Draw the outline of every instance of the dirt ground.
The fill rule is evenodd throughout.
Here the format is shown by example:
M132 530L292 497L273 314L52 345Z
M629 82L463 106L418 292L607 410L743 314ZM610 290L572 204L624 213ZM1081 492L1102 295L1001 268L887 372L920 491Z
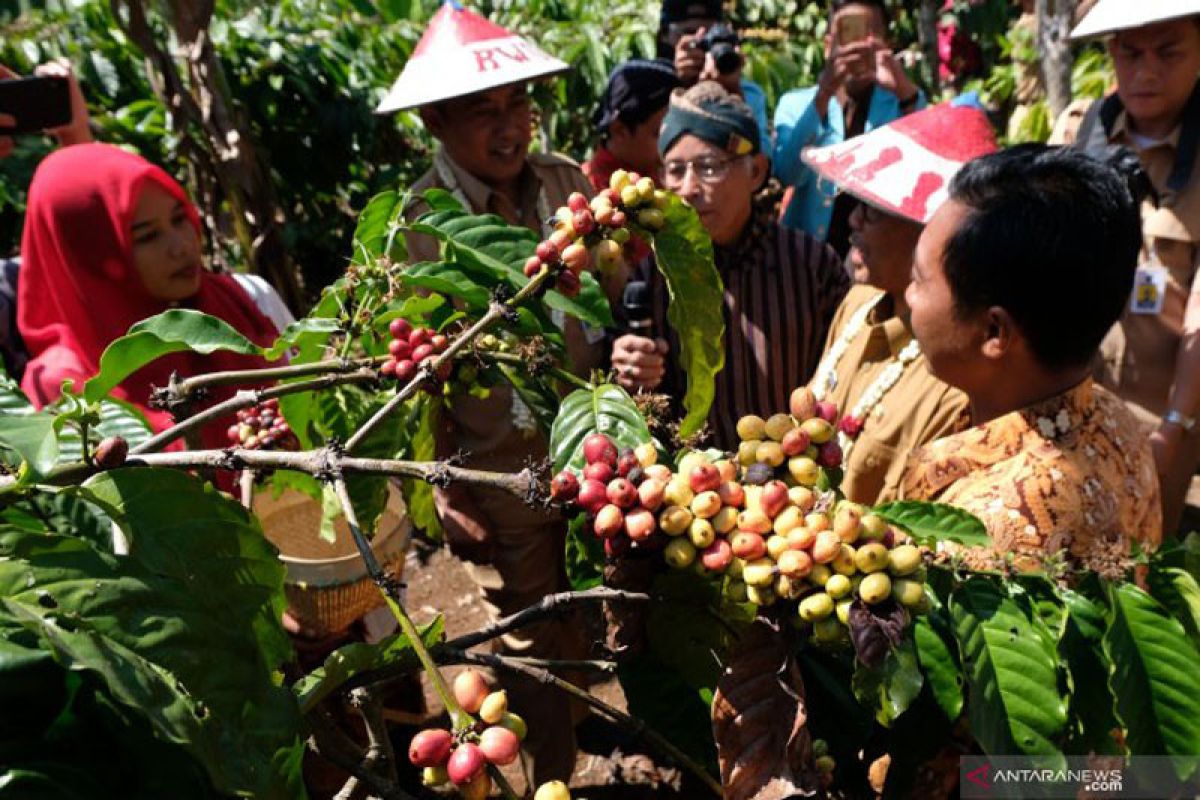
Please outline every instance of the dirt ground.
M570 783L574 800L662 798L679 798L679 772L670 768L660 768L631 737L599 715L592 714L577 726L578 752L575 769ZM418 624L426 622L439 612L443 613L448 639L477 630L486 622L486 613L477 590L462 563L444 548L435 548L418 540L410 551L404 577L407 587L407 607ZM626 703L616 678L606 678L590 687L591 694L624 711ZM442 705L427 679L422 678L428 721L447 720ZM518 764L503 770L517 792L525 787L525 779ZM457 670L450 667L446 672L451 680Z

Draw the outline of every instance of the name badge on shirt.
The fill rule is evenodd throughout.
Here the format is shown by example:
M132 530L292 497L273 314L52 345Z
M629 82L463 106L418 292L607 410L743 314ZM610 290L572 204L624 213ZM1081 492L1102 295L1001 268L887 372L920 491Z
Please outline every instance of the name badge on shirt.
M1163 308L1167 289L1168 271L1165 267L1154 264L1143 264L1137 268L1133 293L1131 301L1131 312L1135 314L1150 315L1160 314Z

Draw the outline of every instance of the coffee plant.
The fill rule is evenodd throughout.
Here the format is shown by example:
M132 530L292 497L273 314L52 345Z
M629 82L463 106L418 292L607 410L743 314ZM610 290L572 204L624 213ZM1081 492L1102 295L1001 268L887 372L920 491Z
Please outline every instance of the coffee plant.
M1057 558L972 572L961 555L989 543L980 521L954 508L910 501L866 508L845 502L837 490L845 418L800 387L786 410L740 419L738 452L672 451L655 437L634 399L599 375L585 379L568 372L558 312L599 328L614 322L594 271L610 258L606 244L634 234L653 245L689 378L680 433L695 434L707 416L724 346L707 310L719 306L722 287L700 219L682 200L622 173L607 191L560 208L546 240L491 216L470 216L445 192L429 191L415 220L412 196L391 190L375 197L359 216L349 268L271 348L258 348L220 320L177 308L141 322L105 350L98 374L36 413L10 380L3 385L0 442L0 738L5 790L42 795L304 796L299 764L307 746L346 769L381 796L407 797L394 772L345 745L325 709L348 695L359 696L369 729L372 687L422 669L450 713L450 728L419 733L408 753L430 784L448 780L465 797L515 793L496 767L513 759L525 729L502 694L468 671L449 687L438 667L470 663L536 677L618 721L716 796L765 798L781 781L799 791L862 791L874 756L889 753L888 791L903 794L938 748L965 729L985 754L1026 754L1058 766L1066 753L1191 755L1200 752L1200 690L1192 679L1200 648L1200 542L1194 537L1093 573ZM391 479L403 479L409 514L419 528L436 531L429 486L463 480L491 485L573 516L566 561L575 590L451 641L438 616L418 629L369 546ZM329 522L344 516L367 567L400 624L400 632L375 645L345 644L309 674L278 677L294 653L282 626L284 569L252 514L203 478L236 470L257 474L266 492L290 488L321 502ZM484 395L502 388L520 397L549 438L555 478L531 468L514 475L478 472L432 458L437 415L460 394ZM608 645L636 720L539 666L469 649L574 604L603 602L611 627ZM178 424L152 433L137 411L108 397L129 374L167 352L217 350L289 358L286 365L242 372L175 376L151 401L173 412ZM181 450L171 447L203 424L234 425L228 450ZM439 242L438 260L406 266L407 237L420 234ZM216 386L250 386L211 406L204 394ZM536 797L562 797L566 787L546 785ZM1187 759L1175 762L1181 781L1196 771Z

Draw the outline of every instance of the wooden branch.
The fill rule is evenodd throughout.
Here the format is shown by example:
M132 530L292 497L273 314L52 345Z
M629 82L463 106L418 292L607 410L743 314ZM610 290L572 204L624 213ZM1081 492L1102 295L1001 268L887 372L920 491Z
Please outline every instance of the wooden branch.
M572 671L577 672L590 672L615 676L618 666L616 662L601 660L578 660L546 659L527 657L505 656L511 660L528 666L556 672ZM457 650L435 647L430 652L439 664L444 666L462 664L471 662L458 660Z
M386 779L394 782L398 780L395 756L383 711L383 705L378 694L367 687L352 691L350 697L351 703L363 718L368 738L368 746L364 759L364 766ZM353 775L338 796L345 794L347 800L352 797L358 781Z
M498 364L504 364L528 370L528 364L521 356L514 353L503 353L490 350L482 350L477 352L482 360ZM546 367L545 372L557 379L569 384L578 389L589 390L593 388L590 382L566 370L556 366Z
M443 462L428 462L344 457L326 449L294 452L231 449L227 450L201 450L130 455L122 468L158 467L184 469L219 469L288 470L302 472L321 478L336 470L349 474L370 474L414 478L433 483L451 483L458 481L500 489L527 500L541 492L536 476L527 470L515 474L470 469L447 465ZM39 483L43 485L65 485L78 483L101 470L82 462L58 467ZM15 476L1 476L0 493L16 486Z
M465 651L470 648L499 637L510 631L535 623L582 603L601 602L647 602L652 599L649 595L602 587L576 592L564 592L545 596L537 603L511 615L490 623L478 631L461 636L437 646L431 651L436 659L449 658L448 654ZM361 673L350 678L343 686L343 690L383 682L411 672L411 667L395 665ZM554 668L559 662L529 665ZM563 667L569 669L575 668L574 662L560 662ZM608 662L592 662L598 666Z
M362 765L366 754L339 729L324 709L318 709L306 716L311 735L307 742L309 749L349 773L376 795L387 800L418 800L406 792L395 782L382 778Z
M354 373L326 375L312 380L283 384L264 389L238 392L233 398L216 404L157 434L131 450L131 454L145 454L160 450L193 430L197 430L205 425L226 415L258 404L267 399L303 392L319 390L339 385L356 383L369 384L378 380L377 374L371 369L361 369Z
M184 401L200 390L214 387L264 384L283 379L330 374L349 374L376 367L388 360L389 356L352 360L330 359L302 364L257 369L228 371L209 373L179 380L167 388L171 396L167 402Z
M597 710L628 731L637 739L656 749L664 756L693 774L718 797L722 796L721 784L699 764L664 737L647 726L645 722L614 707L587 692L545 670L530 666L497 654L459 651L454 656L465 660L465 662L520 674L544 685L551 686L576 698Z
M465 650L501 636L513 630L529 625L556 614L562 613L579 604L601 602L649 602L651 598L648 594L632 592L600 586L592 589L576 592L562 592L544 596L538 603L487 625L474 633L466 634L446 643L448 648Z
M466 347L479 335L508 314L525 300L541 291L556 276L553 271L544 268L511 298L503 303L493 301L483 316L468 328L454 338L442 353L422 364L415 378L404 387L369 419L360 428L345 444L346 452L352 452L402 403L414 394L422 384L431 379L442 365L451 361L458 352Z
M408 638L425 672L451 718L453 729L459 730L475 723L474 718L460 706L422 640L419 632L404 607L402 600L402 585L386 574L380 566L360 526L344 480L340 471L335 469L332 483L353 538L370 576L389 601L389 605L403 632Z

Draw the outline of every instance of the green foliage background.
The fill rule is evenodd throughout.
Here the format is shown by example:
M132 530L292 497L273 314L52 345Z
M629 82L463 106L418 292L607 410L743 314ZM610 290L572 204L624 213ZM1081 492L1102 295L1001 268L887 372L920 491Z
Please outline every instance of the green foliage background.
M439 0L217 0L211 34L234 96L250 121L252 133L266 159L285 219L284 238L312 294L342 274L358 213L378 191L410 185L428 166L432 142L414 113L377 117L371 112L401 69ZM153 94L141 54L121 31L106 0L6 0L0 3L0 62L23 74L50 58L66 57L76 66L100 140L129 146L170 170L197 196L197 181L184 156L202 141L199 131L172 132L166 110ZM534 36L541 45L575 67L563 78L537 85L540 136L535 144L584 160L594 145L589 118L613 66L630 57L654 56L659 4L648 0L482 0L469 5L508 27ZM744 37L746 75L764 88L770 109L787 90L813 83L822 65L827 3L814 0L740 0L725 4ZM1013 58L1028 58L1031 46L1005 38L1016 8L1005 0L957 0L955 10L982 48L986 72L967 84L995 107L1000 129L1012 110ZM47 136L20 137L16 154L0 162L0 253L17 250L26 190L36 164L52 147ZM1092 49L1076 65L1075 86L1080 95L1095 96L1108 84L1110 74L1104 53ZM894 48L917 54L916 0L891 1ZM245 264L234 237L219 229L211 242L213 258L235 271ZM1030 114L1017 139L1045 139L1051 123L1043 104ZM161 0L144 0L151 22L170 46ZM919 82L929 85L930 71L917 59L912 71Z
M254 136L267 160L285 218L285 239L312 293L343 272L358 212L380 190L408 185L428 167L432 142L413 113L378 118L371 111L398 74L439 0L281 0L272 4L242 0L218 0L211 33L234 96L248 116ZM200 139L198 131L171 132L166 110L153 95L141 54L120 31L107 0L8 0L0 5L0 62L23 74L50 58L67 57L78 71L100 140L130 146L175 174L195 193L197 183L183 155ZM536 87L541 108L539 147L552 147L582 161L593 146L589 118L612 66L630 57L653 55L659 4L642 0L493 0L470 5L512 29L534 35L541 46L574 65L568 76ZM747 75L765 88L771 108L783 91L812 82L821 66L826 4L791 0L755 0L730 4L735 23L746 32ZM21 137L16 154L0 162L0 252L11 253L18 247L26 189L36 164L52 148L48 137ZM232 236L216 232L212 255L234 270L244 263ZM916 40L908 1L896 5L897 46L906 48ZM169 41L159 1L144 2L163 43Z

